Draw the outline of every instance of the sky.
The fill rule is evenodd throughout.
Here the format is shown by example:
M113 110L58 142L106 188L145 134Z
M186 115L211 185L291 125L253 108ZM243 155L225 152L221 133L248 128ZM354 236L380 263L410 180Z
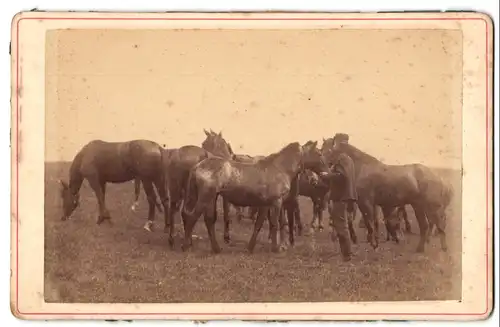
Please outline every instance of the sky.
M135 139L149 139L172 148L190 144L201 146L205 136L203 128L221 132L237 154L265 155L278 151L289 143L317 140L320 147L323 138L331 137L338 132L349 133L351 144L389 164L399 164L419 162L436 167L461 168L462 42L460 31L450 30L136 30L67 30L48 31L46 49L46 161L71 161L81 147L91 140L123 141Z

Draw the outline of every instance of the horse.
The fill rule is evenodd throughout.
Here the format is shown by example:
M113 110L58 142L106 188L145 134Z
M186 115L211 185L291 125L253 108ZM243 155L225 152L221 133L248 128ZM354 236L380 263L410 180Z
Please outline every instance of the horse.
M378 247L378 222L374 217L375 205L381 206L384 217L390 217L395 207L410 204L414 210L420 228L420 241L415 251L424 253L428 229L428 220L436 224L440 238L442 251L447 251L447 246L445 230L445 224L446 218L441 197L445 187L441 179L429 168L419 163L402 165L386 165L374 157L364 152L345 141L349 136L339 132L334 138L329 138L323 142L322 153L326 158L334 158L343 152L348 155L354 160L356 176L356 185L358 196L358 207L362 214L367 229L369 241L374 249ZM386 219L388 232L397 239L395 228L390 220ZM375 236L372 235L375 228Z
M203 160L214 155L198 146L192 145L187 145L179 148L168 149L164 149L163 163L163 167L166 173L169 188L170 200L170 211L168 214L169 219L165 221L164 233L169 232L169 242L170 246L173 246L173 237L175 230L175 216L179 211L184 194L186 184L190 169ZM137 201L140 188L140 180L136 178L135 183L135 196Z
M153 185L157 190L166 216L169 210L169 197L166 177L162 166L163 154L162 147L155 142L141 139L124 142L108 142L100 140L93 140L82 147L74 157L69 170L69 183L59 179L61 186L61 195L63 202L63 215L61 219L65 222L79 205L79 193L82 183L86 179L96 195L99 214L97 220L98 226L105 221L111 222L111 216L105 204L106 183L123 183L138 178L142 183L148 199L149 207L148 220L144 226L145 229L151 231L155 215L156 198Z
M310 170L305 170L303 174L299 177L299 195L310 198L313 206L313 217L311 223L311 228L315 229L315 222L318 221L318 225L317 227L320 231L324 229L322 224L323 216L323 212L327 206L328 193L330 189L330 185L322 179L314 172ZM298 211L298 234L301 235L302 225L300 215Z
M222 137L222 132L216 133L212 130L208 131L205 128L204 131L206 138L202 143L202 148L221 158L228 159L243 163L253 162L256 161L248 156L243 157L241 155L235 158L235 155L229 143ZM226 201L224 196L222 196L223 207L224 231L224 239L225 243L230 243L229 223L230 225L229 209L230 203ZM243 214L243 208L239 206L234 206L237 212L237 217L238 215L240 221Z
M268 219L270 224L272 244L272 252L279 252L277 241L277 223L282 207L287 200L293 202L293 193L292 188L297 179L299 172L305 168L311 169L321 175L329 176L329 169L314 142L309 142L302 146L297 142L293 142L276 152L254 163L244 163L218 157L209 158L201 162L191 170L188 180L186 195L183 205L182 213L185 218L185 235L183 247L184 251L190 248L192 244L191 234L195 224L200 215L204 214L206 227L211 241L211 245L213 253L219 253L221 250L215 237L214 227L216 218L216 199L220 195L233 205L242 206L259 207L259 213L256 220L253 233L248 245L248 251L253 252L257 238L268 210L272 212ZM281 228L280 233L280 239L284 240L284 234ZM290 224L289 218L289 230L294 231Z

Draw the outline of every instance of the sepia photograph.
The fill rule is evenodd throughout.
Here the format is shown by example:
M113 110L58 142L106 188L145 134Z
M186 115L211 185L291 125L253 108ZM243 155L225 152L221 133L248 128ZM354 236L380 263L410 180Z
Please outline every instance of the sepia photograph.
M11 298L14 314L25 319L107 318L184 319L211 318L354 320L374 317L389 319L477 319L487 316L492 308L491 171L491 135L492 22L487 15L476 13L349 14L315 13L183 13L149 14L24 12L13 19L13 129L13 190L13 267Z

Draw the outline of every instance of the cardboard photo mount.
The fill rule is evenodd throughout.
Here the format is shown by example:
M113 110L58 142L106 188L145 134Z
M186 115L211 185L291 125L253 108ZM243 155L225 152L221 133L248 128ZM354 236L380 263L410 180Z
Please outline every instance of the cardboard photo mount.
M20 319L115 319L224 320L228 319L247 320L475 320L487 318L492 310L493 299L492 164L492 143L493 22L487 14L474 12L338 13L137 13L70 12L22 12L13 17L11 46L12 78L12 177L11 312ZM462 121L462 204L462 301L366 302L264 303L46 303L44 295L44 163L47 151L45 141L48 132L44 123L47 110L44 90L46 86L46 41L52 31L59 30L84 30L119 29L123 30L146 29L174 29L180 32L184 29L264 30L301 29L370 30L377 29L406 30L457 30L462 34L463 82L461 108L456 110Z

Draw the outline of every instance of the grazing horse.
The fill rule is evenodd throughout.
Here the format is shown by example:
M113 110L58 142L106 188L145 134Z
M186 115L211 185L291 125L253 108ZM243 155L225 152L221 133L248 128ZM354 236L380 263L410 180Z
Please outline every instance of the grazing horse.
M369 155L350 144L339 139L348 139L348 135L339 133L333 138L324 141L322 148L323 155L328 158L338 156L341 152L348 155L354 160L356 176L356 185L358 196L358 206L364 219L368 234L368 238L374 249L378 247L378 222L374 217L376 204L381 207L385 217L390 217L394 208L407 204L411 205L415 212L420 231L420 239L416 252L424 252L428 229L428 220L435 224L439 232L442 250L447 251L445 224L446 219L441 196L445 187L442 180L429 168L421 164L393 165L388 165ZM386 219L388 230L392 237L397 239L394 226Z
M254 163L244 163L218 157L209 158L196 165L190 173L182 213L185 218L185 235L183 250L187 250L192 244L191 234L195 224L199 217L204 214L206 227L211 241L212 251L216 253L220 252L220 248L216 240L214 229L216 217L216 202L219 195L226 199L229 203L240 206L260 207L259 212L248 247L249 252L253 252L257 237L269 209L273 212L269 217L273 252L279 252L277 241L277 220L284 202L295 196L292 191L293 185L300 171L306 168L311 169L321 175L329 175L329 170L322 156L316 147L316 143L311 142L302 146L297 142L289 144L276 153L270 155ZM281 229L280 240L285 239ZM290 234L293 228L289 226Z
M107 183L123 183L137 178L141 180L149 202L149 209L148 220L144 228L150 231L154 222L156 198L153 185L157 190L166 216L169 210L168 190L166 177L162 166L163 150L159 144L148 140L136 140L125 142L107 142L100 140L93 140L85 145L76 155L69 169L69 184L61 180L61 195L63 202L63 213L62 220L68 219L79 203L79 191L85 178L95 193L98 203L99 215L96 224L100 224L106 220L110 221L111 216L105 204L105 192Z
M323 218L323 212L327 205L327 198L330 187L328 183L321 179L319 175L310 170L305 170L299 177L299 195L310 198L313 206L313 217L311 222L311 226L314 230L316 219L318 222L318 229L323 231L323 226L322 222ZM297 214L298 234L301 234L302 227L300 211Z
M173 246L173 237L175 230L175 216L179 211L183 199L189 171L198 163L205 159L213 156L211 153L195 145L187 145L179 148L169 149L164 149L163 162L163 167L166 173L169 188L170 200L170 211L166 217L168 216L168 220L165 220L164 232L169 232L169 242L170 246ZM136 191L136 201L137 201L140 184L140 180L136 179L135 183Z
M405 223L405 233L408 234L413 234L410 222L409 222L407 210L405 205L402 205L397 208L396 217ZM359 222L358 227L361 228L365 228L364 220L362 218ZM357 207L356 210L357 212Z

